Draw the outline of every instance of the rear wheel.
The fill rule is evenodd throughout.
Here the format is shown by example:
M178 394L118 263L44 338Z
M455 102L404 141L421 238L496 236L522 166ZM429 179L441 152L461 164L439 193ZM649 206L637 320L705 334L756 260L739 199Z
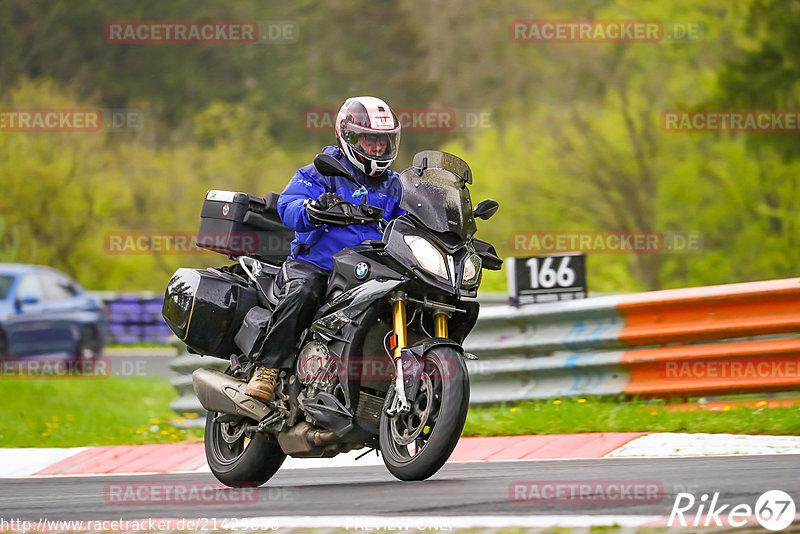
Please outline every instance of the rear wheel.
M254 487L262 485L278 471L286 456L273 436L262 433L247 431L245 426L255 424L250 419L240 417L233 421L222 422L215 419L223 415L216 412L209 412L206 417L205 434L204 442L207 461L212 472L217 479L224 484L231 487L249 486Z
M208 412L206 417L204 443L207 461L212 472L219 481L230 487L256 487L263 484L275 475L286 457L274 436L260 432L247 431L247 427L255 425L256 421L240 416L232 416L216 412ZM232 375L230 368L225 373Z
M401 480L423 480L433 475L443 466L455 447L463 429L469 405L469 384L467 371L461 355L454 349L447 347L438 347L427 351L423 358L423 371L419 391L408 413L390 416L383 412L381 416L379 437L381 450L385 465L394 476ZM394 387L390 387L386 406L390 406L395 394Z

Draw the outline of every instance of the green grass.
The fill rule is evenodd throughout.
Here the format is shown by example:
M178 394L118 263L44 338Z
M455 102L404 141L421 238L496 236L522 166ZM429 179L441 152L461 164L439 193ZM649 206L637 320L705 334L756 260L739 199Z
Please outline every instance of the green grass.
M177 393L165 380L153 378L117 378L0 379L0 394L3 404L0 420L0 447L58 447L198 441L202 439L202 429L175 429L169 422L180 418L168 407ZM540 401L470 410L464 432L464 436L483 436L561 433L646 431L651 432L691 432L800 435L800 407L763 409L738 408L733 402L730 409L723 411L669 412L663 402L624 401L606 398L587 398Z
M110 378L12 379L8 378L0 379L0 396L2 403L0 422L0 447L57 447L177 442L182 441L196 441L202 438L202 430L180 430L172 427L168 421L179 418L168 406L177 393L164 379L146 378Z
M669 411L667 403L656 401L646 403L640 400L622 401L618 399L577 398L568 398L544 401L534 401L480 409L471 407L466 423L463 436L486 436L598 432L672 432L800 435L800 407L762 409L747 408L732 402L729 409L721 411L701 411L681 412Z

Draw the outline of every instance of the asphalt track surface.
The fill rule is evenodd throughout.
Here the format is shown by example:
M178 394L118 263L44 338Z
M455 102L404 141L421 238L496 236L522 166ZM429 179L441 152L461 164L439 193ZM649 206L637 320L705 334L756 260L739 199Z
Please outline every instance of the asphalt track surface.
M40 477L5 479L0 482L0 515L23 520L81 520L159 518L380 515L450 516L505 515L649 515L668 516L677 492L690 492L697 496L719 492L719 504L747 504L754 506L759 495L768 490L779 489L789 493L800 505L800 455L616 459L448 464L430 480L412 483L396 481L382 466L343 468L298 469L281 471L243 503L225 502L242 496L241 490L220 489L212 501L199 504L138 502L111 502L110 489L113 485L154 485L190 483L221 488L210 473L124 476ZM538 500L513 500L513 487L521 481L577 481L654 482L664 489L657 502L598 502L584 499L553 502Z

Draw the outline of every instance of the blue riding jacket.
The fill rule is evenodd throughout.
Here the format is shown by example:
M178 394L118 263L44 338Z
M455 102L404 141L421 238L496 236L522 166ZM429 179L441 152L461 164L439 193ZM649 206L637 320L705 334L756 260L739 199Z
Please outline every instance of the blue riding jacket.
M384 209L383 218L388 221L405 213L400 204L402 189L398 173L389 170L379 178L368 177L349 162L338 146L326 146L321 152L336 157L353 175L358 185L345 177L320 175L312 163L298 170L282 192L278 201L278 212L283 223L295 232L295 238L291 244L291 253L289 257L306 261L326 270L332 270L332 255L345 248L357 245L367 239L380 239L381 235L375 224L338 227L327 225L317 226L310 222L303 204L306 199L316 200L321 194L328 192L336 193L354 204L361 204L361 197L352 195L363 185L367 190L366 203Z

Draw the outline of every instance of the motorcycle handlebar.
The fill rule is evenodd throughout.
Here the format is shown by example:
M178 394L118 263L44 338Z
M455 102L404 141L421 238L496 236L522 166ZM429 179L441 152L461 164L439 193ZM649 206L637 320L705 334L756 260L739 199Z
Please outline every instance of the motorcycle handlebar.
M340 202L330 207L326 210L321 210L316 207L314 202L311 202L306 205L306 209L312 222L320 224L325 224L343 227L353 225L360 225L369 224L380 221L384 211L380 208L366 204L362 204L357 206L347 202Z

